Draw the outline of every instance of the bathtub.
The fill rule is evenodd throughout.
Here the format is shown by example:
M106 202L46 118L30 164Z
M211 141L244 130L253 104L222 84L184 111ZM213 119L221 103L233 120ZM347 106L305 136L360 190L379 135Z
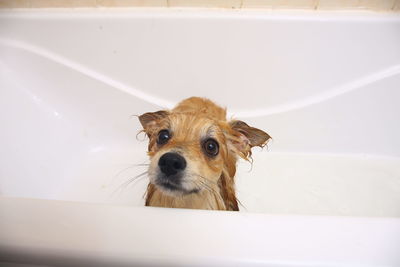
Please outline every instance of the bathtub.
M45 10L0 11L0 266L372 266L400 266L400 15L358 12L337 12L147 9ZM254 163L239 162L236 180L241 212L170 209L144 207L143 195L148 181L147 177L131 179L147 170L146 139L137 132L141 129L136 114L173 107L179 100L194 95L207 97L228 108L229 117L235 117L264 130L274 138L267 148L253 150Z

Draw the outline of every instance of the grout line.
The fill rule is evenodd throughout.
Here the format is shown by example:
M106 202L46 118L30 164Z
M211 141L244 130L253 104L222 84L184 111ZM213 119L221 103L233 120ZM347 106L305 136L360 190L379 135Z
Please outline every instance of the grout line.
M314 4L315 2L314 6L314 10L318 10L319 5L320 1L321 0L315 0Z
M399 0L395 0L391 8L392 12L393 10L394 12L397 5L400 1Z

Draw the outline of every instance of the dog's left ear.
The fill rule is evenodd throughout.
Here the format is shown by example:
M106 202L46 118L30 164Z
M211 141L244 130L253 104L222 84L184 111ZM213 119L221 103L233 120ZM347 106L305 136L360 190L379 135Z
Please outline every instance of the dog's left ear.
M149 133L149 130L156 125L157 122L162 119L169 115L169 113L168 111L160 110L161 111L151 112L145 113L139 116L139 120L143 128L146 133Z
M229 125L233 133L234 137L231 141L233 145L238 151L242 157L247 158L251 155L251 148L255 146L264 147L271 138L269 134L259 129L250 126L244 122L239 120L229 121Z

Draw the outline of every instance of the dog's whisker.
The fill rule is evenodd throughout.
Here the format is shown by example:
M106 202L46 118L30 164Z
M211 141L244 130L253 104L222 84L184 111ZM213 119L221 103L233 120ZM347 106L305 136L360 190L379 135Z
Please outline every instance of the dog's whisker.
M217 183L199 174L195 173L194 172L194 176L195 176L202 179L196 181L199 183L199 184L197 184L195 183L197 187L200 184L201 185L200 187L206 190L217 197L222 199L220 195L213 187L208 184L209 183L213 185L218 185Z
M247 206L244 206L242 202L238 199L236 199L240 206L241 206L247 211L249 210L245 207Z
M138 178L131 181L130 180L128 184L123 186L124 185L119 186L118 188L113 191L112 195L114 195L118 192L120 193L124 191L130 184L134 185L136 182L141 180L146 177L143 177L145 176Z
M146 171L138 175L128 179L128 180L124 182L119 186L116 188L112 194L114 194L118 191L120 191L120 192L126 189L128 186L136 181L140 180L146 177L145 175L148 174L148 171Z
M207 191L211 193L218 198L223 201L223 199L221 195L212 187L208 184L206 183L210 183L216 185L218 185L219 184L205 177L198 174L195 174L197 177L203 179L198 181L202 187L202 188L207 190ZM247 210L245 206L237 199L236 199L241 206Z
M208 188L209 189L213 191L211 192L216 192L214 191L216 190L209 185L203 181L199 180L199 181L203 186Z
M140 178L143 178L144 176L144 175L148 174L148 171L146 171L136 176L131 178L127 181L122 184L126 186L125 187L127 186L134 181Z
M210 193L215 194L217 193L214 188L213 188L203 181L199 180L198 181L198 182L202 187L203 188L209 191Z
M199 174L195 173L192 175L196 175L195 176L200 178L212 184L217 185L217 182L210 180L210 179L203 176Z
M200 182L201 186L202 184L204 188L221 201L223 202L223 200L222 196L218 193L217 192L216 190L208 185L202 181L199 180L198 182Z
M118 178L120 175L126 171L135 167L147 167L151 164L142 163L144 164L132 164L125 168L117 172L114 176L114 178Z
M200 189L201 190L203 189L211 193L213 193L211 188L207 185L200 181L193 181L193 183L195 186L196 187Z

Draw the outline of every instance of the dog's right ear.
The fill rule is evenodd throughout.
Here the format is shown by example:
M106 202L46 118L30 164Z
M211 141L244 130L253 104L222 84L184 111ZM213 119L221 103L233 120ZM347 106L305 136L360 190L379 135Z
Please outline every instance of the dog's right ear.
M145 113L139 116L139 120L143 128L146 133L149 133L150 129L154 127L158 121L164 118L169 115L169 112L168 111L160 110L161 111L151 112Z

